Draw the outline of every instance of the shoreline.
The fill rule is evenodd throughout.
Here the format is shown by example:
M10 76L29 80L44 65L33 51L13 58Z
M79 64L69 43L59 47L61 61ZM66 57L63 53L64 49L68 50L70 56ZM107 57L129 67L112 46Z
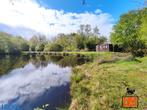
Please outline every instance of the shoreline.
M135 58L138 60L132 60L131 57L123 58L123 57L115 61L112 61L111 58L104 58L105 62L100 60L95 60L92 62L78 66L74 67L73 70L71 84L71 93L72 99L71 104L69 110L104 110L109 109L126 110L122 108L122 97L126 95L126 89L127 87L132 88L134 88L136 92L135 93L134 95L136 95L140 98L140 102L138 108L134 110L143 110L144 104L147 100L146 101L147 98L145 94L147 93L147 88L145 87L147 84L147 80L146 82L147 76L147 71L146 67L147 63L147 56L146 56L142 58ZM119 56L114 56L117 57Z

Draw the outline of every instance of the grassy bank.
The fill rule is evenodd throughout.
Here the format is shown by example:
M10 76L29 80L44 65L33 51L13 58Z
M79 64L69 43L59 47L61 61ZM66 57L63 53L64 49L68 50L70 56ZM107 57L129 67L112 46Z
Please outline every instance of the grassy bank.
M139 107L132 110L143 110L143 106L147 106L147 57L139 58L135 60L132 61L132 58L129 56L121 54L114 54L110 53L112 54L105 54L101 55L94 61L90 63L75 67L73 70L71 85L71 89L72 101L70 108L70 110L127 110L129 109L121 108L122 102L122 96L126 96L126 89L127 87L135 89L135 93L139 98Z
M82 51L84 52L80 51L66 52L67 51L59 52L53 52L55 51L51 52L46 52L32 51L31 52L27 51L23 51L22 54L23 55L31 54L35 54L50 55L55 55L53 56L57 55L61 55L65 56L72 55L76 55L77 57L77 55L81 56L85 56L89 57L94 58L101 56L111 56L113 52L103 52L89 51L86 52Z

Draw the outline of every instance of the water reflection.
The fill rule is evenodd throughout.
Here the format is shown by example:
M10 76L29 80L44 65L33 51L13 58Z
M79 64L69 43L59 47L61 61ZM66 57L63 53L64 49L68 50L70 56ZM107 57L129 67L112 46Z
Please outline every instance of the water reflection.
M34 55L32 56L10 56L0 57L0 75L1 73L0 82L0 110L31 110L35 108L44 104L49 104L49 110L54 110L57 108L55 107L60 107L66 105L70 100L69 89L69 85L71 73L71 66L72 66L86 62L83 58L80 59L74 56L68 56L64 57L60 56L38 56Z
M82 64L88 61L88 59L87 58L72 56L64 56L66 57L60 56L56 56L40 55L42 56L38 55L34 55L28 56L29 55L25 55L23 56L0 56L0 75L9 73L9 71L13 70L11 69L19 68L24 66L28 63L30 62L37 67L43 66L41 67L43 67L47 66L49 62L52 63L53 63L62 67L70 66L71 67L73 66Z

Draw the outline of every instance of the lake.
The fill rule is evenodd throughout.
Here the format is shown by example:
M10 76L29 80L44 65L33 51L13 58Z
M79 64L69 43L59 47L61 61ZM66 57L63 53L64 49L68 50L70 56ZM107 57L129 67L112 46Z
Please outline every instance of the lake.
M47 110L56 110L59 108L63 108L70 104L70 81L71 77L72 69L73 66L80 65L88 61L87 58L74 56L60 56L38 55L30 55L16 56L12 56L6 55L8 56L0 56L0 110L33 110L33 109L38 107L42 107L42 105L48 104Z

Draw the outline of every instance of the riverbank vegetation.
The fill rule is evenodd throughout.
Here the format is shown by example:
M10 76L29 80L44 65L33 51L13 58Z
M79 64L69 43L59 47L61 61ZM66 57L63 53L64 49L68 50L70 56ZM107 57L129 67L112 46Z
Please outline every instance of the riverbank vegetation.
M17 36L15 37L9 34L2 32L0 32L0 54L18 54L22 51L28 51L29 49L29 45L28 41L19 36Z
M101 44L107 41L106 37L102 36L99 34L99 30L97 27L93 28L89 25L88 24L86 25L81 25L79 30L77 33L65 34L59 34L55 37L54 38L49 40L43 35L40 35L42 34L32 36L32 38L28 40L28 41L19 36L13 36L9 34L2 32L0 34L0 52L1 54L18 53L23 51L27 51L44 52L49 52L56 51L54 52L69 51L95 51L96 46L97 44Z
M60 34L45 46L45 51L95 51L96 46L97 44L101 44L107 41L106 37L102 36L99 34L99 30L98 27L93 28L89 25L88 24L86 25L81 25L79 31L77 33L67 34L69 35L61 34Z
M122 97L127 95L127 88L131 88L135 89L135 94L133 95L137 95L139 98L139 107L133 110L142 110L144 109L142 108L146 106L147 96L146 97L147 90L146 86L147 84L147 80L146 82L147 76L147 71L146 67L147 63L147 57L133 59L132 55L114 54L107 56L100 56L94 61L90 63L84 64L84 65L73 68L73 72L72 76L71 87L72 102L70 108L70 110L125 110L122 106Z

